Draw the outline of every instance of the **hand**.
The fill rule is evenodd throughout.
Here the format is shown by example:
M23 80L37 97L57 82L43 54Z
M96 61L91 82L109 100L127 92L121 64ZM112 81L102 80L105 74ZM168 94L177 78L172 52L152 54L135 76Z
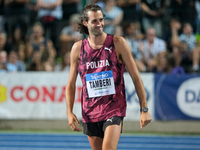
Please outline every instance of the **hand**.
M75 121L80 127L80 124L75 114L71 113L69 114L68 115L68 121L70 126L73 131L76 131L80 132L82 130L80 129L75 125Z
M141 42L139 42L138 47L141 52L144 53L144 44Z
M145 127L148 123L150 123L152 119L150 114L148 113L150 112L141 112L140 119L140 125L142 130L144 126Z

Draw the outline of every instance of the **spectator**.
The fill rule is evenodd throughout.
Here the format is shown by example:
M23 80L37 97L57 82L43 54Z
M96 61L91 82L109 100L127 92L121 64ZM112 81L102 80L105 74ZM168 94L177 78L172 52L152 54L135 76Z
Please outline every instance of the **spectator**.
M180 18L181 23L183 23L187 22L190 23L194 28L194 24L196 20L197 14L195 7L195 0L171 0L169 8L170 8L171 16L172 17L176 17Z
M74 15L70 16L70 25L63 28L61 32L60 38L61 44L61 55L63 55L66 51L70 51L71 48L74 43L75 42L76 42L82 39L82 35L77 31L77 23L79 20L80 15L78 14L72 14Z
M127 0L129 1L123 0L117 0L118 5L121 9L122 7L122 9L124 13L123 21L129 21L131 20L140 22L141 20L141 11L140 4L141 0Z
M184 66L186 71L189 72L190 72L191 65L192 67L193 72L197 72L199 69L199 62L198 58L199 56L197 55L199 50L199 46L196 46L196 38L194 34L193 33L193 29L191 25L192 24L186 23L183 26L183 31L179 37L176 31L173 32L172 40L172 44L175 45L181 44L181 45L185 47L183 50L182 61L181 65L183 65Z
M38 22L36 22L33 26L32 30L32 34L30 36L29 43L32 45L33 51L39 51L41 46L45 47L47 46L55 50L53 45L52 41L44 37L44 30L42 24Z
M54 47L52 41L47 39L43 36L44 31L42 26L41 23L37 22L36 22L33 27L33 32L30 37L29 42L29 46L27 54L28 57L31 57L32 60L31 60L29 69L27 69L31 71L42 70L40 69L39 69L38 65L40 61L39 57L40 58L41 58L43 54L44 51L44 54L47 50L47 55L50 56L50 60L53 65L54 61L54 60L56 56L56 52Z
M180 21L176 18L171 18L169 27L170 28L166 29L167 30L163 32L163 38L166 43L167 48L171 53L172 51L172 36L173 32L176 32L177 36L180 35L181 29L181 25Z
M167 53L161 57L160 58L160 63L162 67L159 71L161 73L166 73L175 74L179 74L184 75L185 73L184 68L180 66L177 66L176 64L174 55L170 53Z
M54 54L53 54L51 49L48 47L41 47L39 51L37 53L38 58L37 63L37 67L38 71L49 71L49 72L53 71L55 63L55 58Z
M63 56L61 64L57 64L54 69L54 71L58 72L59 71L68 71L69 73L70 67L70 52L68 52L70 51L66 52Z
M12 48L15 50L17 50L17 48L18 48L20 44L22 44L26 45L26 36L24 32L23 31L22 27L19 26L21 25L16 25L14 30L12 34L10 42L12 42L9 44L12 44Z
M161 20L163 15L165 11L166 4L166 0L142 0L141 5L142 11L143 9L144 15L142 21L143 27L145 31L149 28L152 27L156 29L156 32L158 37L162 37L162 20Z
M186 23L183 25L183 32L179 37L179 41L182 42L186 42L188 46L188 50L187 55L188 59L193 61L193 68L192 66L193 71L198 71L199 69L199 62L197 60L196 51L200 51L198 49L200 48L196 47L196 38L194 34L193 33L193 29L191 25L192 24Z
M156 32L154 28L149 28L146 33L146 39L138 45L139 50L142 52L142 59L143 63L147 65L148 69L149 72L153 71L153 68L157 66L157 61L159 58L157 57L161 57L165 54L166 50L166 46L164 41L163 40L156 37Z
M7 55L6 51L0 51L0 73L4 73L7 72L6 61L7 63Z
M7 21L6 28L6 30L8 34L8 40L10 43L10 39L16 25L17 24L18 24L22 27L25 34L26 35L28 30L29 22L30 21L28 7L27 9L27 4L28 0L5 0L5 17Z
M18 60L18 55L15 51L11 51L8 57L8 62L6 64L8 72L13 72L22 71L26 71L25 65L22 61Z
M172 54L174 55L175 59L175 65L178 66L182 65L182 60L185 52L186 53L188 50L187 43L182 42L184 43L174 44L172 47Z
M38 0L38 4L37 5L39 10L38 11L38 17L41 22L43 25L45 32L45 36L53 41L55 47L58 49L58 45L57 41L58 37L59 20L61 20L63 16L62 7L62 0Z
M41 46L39 51L34 52L33 55L31 63L28 69L30 71L53 71L53 69L55 62L55 58L51 50L52 49L48 49L50 48L48 47Z
M137 24L139 23L135 22L131 22L126 26L125 27L125 32L126 34L125 39L127 42L129 46L134 59L137 67L139 71L143 72L147 71L146 68L145 64L142 61L142 54L140 50L138 49L138 45L143 38L143 34L141 34L140 30L136 29L139 28L136 26L138 26Z
M7 37L6 32L0 30L0 51L6 51L7 54L9 54L10 50L11 52L12 46L11 45L7 43Z
M104 24L105 22L104 32L108 33L109 34L113 34L114 30L114 28L115 26L120 24L122 22L123 18L123 10L120 8L116 6L116 0L107 0L105 3L105 8L103 10L104 15L105 13Z

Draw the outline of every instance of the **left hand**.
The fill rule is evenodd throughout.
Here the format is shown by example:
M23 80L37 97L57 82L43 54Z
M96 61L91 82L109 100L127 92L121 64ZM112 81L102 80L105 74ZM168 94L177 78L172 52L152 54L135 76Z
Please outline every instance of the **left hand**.
M145 127L148 123L150 123L152 119L150 113L148 112L141 112L140 119L140 125L142 130L144 126Z

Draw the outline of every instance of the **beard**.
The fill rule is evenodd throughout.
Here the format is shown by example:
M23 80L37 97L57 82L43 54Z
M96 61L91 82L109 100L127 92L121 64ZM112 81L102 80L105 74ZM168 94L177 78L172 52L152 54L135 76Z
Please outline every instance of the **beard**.
M100 30L99 28L98 30L99 27L92 28L90 29L91 33L95 36L99 36L103 34L103 27L105 26L101 26Z

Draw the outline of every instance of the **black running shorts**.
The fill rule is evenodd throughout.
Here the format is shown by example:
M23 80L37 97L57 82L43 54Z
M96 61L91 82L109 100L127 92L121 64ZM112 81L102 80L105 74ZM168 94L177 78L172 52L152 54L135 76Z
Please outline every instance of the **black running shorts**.
M104 121L97 122L93 123L83 123L83 133L89 136L96 136L102 138L104 137L104 132L106 128L107 127L111 125L120 125L121 121L123 121L123 119L124 117L123 117L116 116L112 117ZM122 130L121 131L122 133Z

